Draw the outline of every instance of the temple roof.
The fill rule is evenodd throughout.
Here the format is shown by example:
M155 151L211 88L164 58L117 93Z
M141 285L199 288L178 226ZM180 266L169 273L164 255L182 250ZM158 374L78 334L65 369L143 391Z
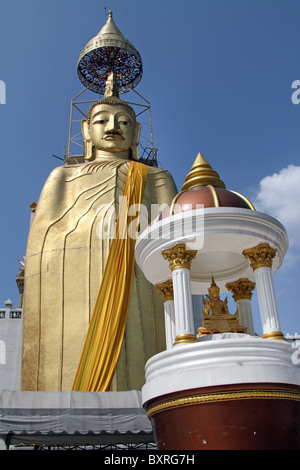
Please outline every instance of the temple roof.
M201 153L198 153L189 173L187 175L184 183L180 191L160 216L160 219L182 212L196 209L202 207L236 207L254 210L253 206L247 198L237 192L226 189L225 183L220 178L218 173L214 170Z

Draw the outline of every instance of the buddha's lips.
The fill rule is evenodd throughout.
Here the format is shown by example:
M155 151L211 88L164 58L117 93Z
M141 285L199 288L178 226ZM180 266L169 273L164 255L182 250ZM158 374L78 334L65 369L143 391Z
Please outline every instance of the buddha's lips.
M123 136L119 134L115 133L117 134L111 134L104 137L104 140L119 141L125 140Z

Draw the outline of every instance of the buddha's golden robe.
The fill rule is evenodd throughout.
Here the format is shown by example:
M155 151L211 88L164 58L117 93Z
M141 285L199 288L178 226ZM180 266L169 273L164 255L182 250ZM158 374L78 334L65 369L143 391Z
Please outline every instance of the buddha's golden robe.
M58 167L51 173L42 190L28 238L25 267L22 380L22 389L47 391L70 390L73 383L108 254L111 238L100 236L99 226L106 231L98 209L115 207L116 211L106 210L105 225L113 227L118 209L118 200L122 195L130 162L116 158L101 159L88 163ZM111 390L140 390L144 382L144 363L152 356L165 349L165 337L163 304L159 293L145 278L136 264L123 344L116 371L112 383ZM168 204L178 192L173 179L167 171L150 166L142 204L147 207L149 223L151 219L151 204Z

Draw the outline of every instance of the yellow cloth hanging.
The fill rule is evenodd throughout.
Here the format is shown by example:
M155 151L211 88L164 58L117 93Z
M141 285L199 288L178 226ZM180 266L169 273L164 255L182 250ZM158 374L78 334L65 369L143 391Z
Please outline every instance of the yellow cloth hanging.
M116 237L112 241L102 280L88 330L73 386L73 390L80 391L108 391L115 371L123 339L131 292L134 270L134 252L136 237L128 232L128 228L133 220L138 229L138 218L135 210L135 216L128 215L128 210L131 206L140 207L142 200L148 172L147 166L137 162L131 162L125 185L116 225Z

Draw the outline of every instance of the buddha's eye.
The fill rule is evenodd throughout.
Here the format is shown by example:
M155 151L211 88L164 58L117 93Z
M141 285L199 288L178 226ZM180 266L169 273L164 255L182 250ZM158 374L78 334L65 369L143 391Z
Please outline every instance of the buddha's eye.
M103 119L101 120L97 120L93 122L93 126L95 124L104 124L108 122L108 120Z
M126 126L130 126L132 124L130 120L126 119L120 119L119 122L119 124Z

